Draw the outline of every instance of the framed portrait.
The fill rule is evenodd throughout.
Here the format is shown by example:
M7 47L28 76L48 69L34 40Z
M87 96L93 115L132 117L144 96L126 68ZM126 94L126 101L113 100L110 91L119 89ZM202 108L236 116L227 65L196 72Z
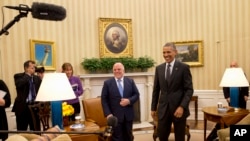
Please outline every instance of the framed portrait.
M35 40L31 39L30 42L30 50L31 60L33 60L35 61L37 66L44 66L45 68L45 70L55 70L56 66L55 49L55 43L53 41L49 41Z
M189 64L191 66L203 66L203 42L200 40L196 40L198 41L188 41L178 42L174 42L176 46L178 53L176 57L179 61Z
M99 28L99 42L100 54L100 58L107 57L111 57L115 58L122 57L133 57L133 53L132 36L132 20L130 19L109 18L99 18L98 22Z

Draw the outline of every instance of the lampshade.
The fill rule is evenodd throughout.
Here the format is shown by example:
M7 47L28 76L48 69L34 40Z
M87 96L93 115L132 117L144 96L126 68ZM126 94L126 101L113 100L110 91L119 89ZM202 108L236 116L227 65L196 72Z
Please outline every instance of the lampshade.
M222 87L245 87L249 86L249 83L242 69L243 68L227 68L224 73L219 86Z
M72 99L76 98L76 97L69 81L65 73L45 73L40 87L36 98L36 101L55 101Z
M65 100L72 99L76 98L75 93L74 95L73 89L65 73L46 73L44 76L35 101L50 101L51 105L52 120L52 124L53 126L57 125L62 129L63 129L62 110L62 100Z

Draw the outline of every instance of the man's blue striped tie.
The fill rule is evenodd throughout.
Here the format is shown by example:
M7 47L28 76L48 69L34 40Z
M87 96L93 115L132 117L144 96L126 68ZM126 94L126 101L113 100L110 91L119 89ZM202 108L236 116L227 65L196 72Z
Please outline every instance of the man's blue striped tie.
M121 97L123 97L123 88L121 84L121 79L116 80L118 81L118 87Z

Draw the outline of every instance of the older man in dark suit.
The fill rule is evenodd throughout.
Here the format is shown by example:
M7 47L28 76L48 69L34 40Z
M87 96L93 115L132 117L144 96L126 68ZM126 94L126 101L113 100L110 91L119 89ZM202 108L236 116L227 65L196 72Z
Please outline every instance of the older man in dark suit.
M115 63L113 67L113 70L114 78L109 79L104 82L104 86L103 87L101 96L103 109L104 110L104 114L107 118L107 119L113 116L117 117L118 121L118 122L117 126L113 129L112 141L133 141L132 128L134 116L133 104L139 99L139 93L134 81L133 80L129 78L124 76L125 69L122 63Z
M177 53L176 46L172 43L166 43L163 47L163 56L166 62L161 64L156 67L155 74L154 84L152 97L151 110L151 116L153 117L158 116L158 128L157 130L160 141L167 141L169 137L171 130L171 126L173 122L175 133L175 141L185 141L185 134L186 118L190 115L189 108L189 103L191 98L193 94L192 76L188 65L178 61L175 57ZM155 115L157 110L158 115Z

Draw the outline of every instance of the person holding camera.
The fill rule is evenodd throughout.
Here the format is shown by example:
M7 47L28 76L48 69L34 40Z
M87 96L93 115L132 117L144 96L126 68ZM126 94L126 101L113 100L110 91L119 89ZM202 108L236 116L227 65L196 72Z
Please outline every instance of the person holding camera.
M39 76L35 75L35 68L36 66L34 61L30 60L29 60L25 62L24 63L24 72L14 74L14 79L16 88L17 96L14 103L13 107L12 112L15 112L16 118L17 131L18 130L27 130L29 125L29 130L35 130L30 110L29 110L28 106L31 105L35 104L35 99L39 88L41 83L41 79ZM37 115L37 120L35 121L39 121L39 119Z

